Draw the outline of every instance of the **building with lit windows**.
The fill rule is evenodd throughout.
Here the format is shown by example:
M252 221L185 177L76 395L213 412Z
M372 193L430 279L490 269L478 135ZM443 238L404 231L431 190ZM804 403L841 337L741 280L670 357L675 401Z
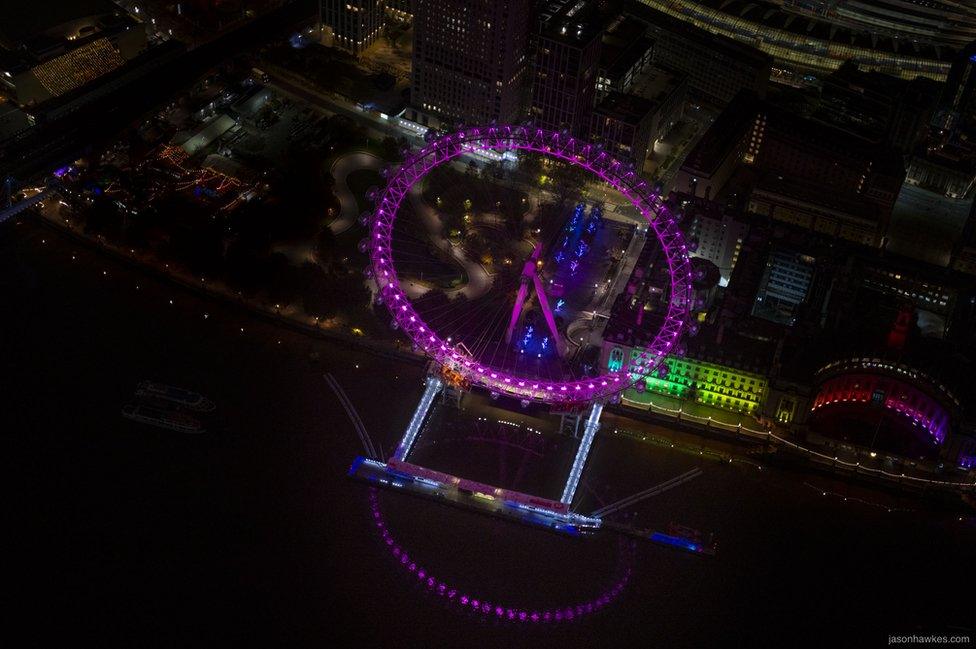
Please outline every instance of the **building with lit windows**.
M976 130L976 39L961 50L954 61L947 78L942 97L943 125L948 128L971 131Z
M597 82L597 95L601 100L609 91L628 92L634 82L642 72L653 64L653 53L654 41L645 35L646 27L635 21L627 21L625 16L617 16L611 23L603 37Z
M825 18L836 24L858 28L870 33L884 34L896 37L933 43L959 46L976 39L976 3L971 0L940 2L925 0L797 0L784 0L782 4L785 10L800 14Z
M678 191L714 199L736 190L752 191L750 211L833 237L875 246L881 245L905 175L903 159L886 145L863 140L825 123L801 117L747 93L741 93L721 114L693 148L675 177L673 186ZM734 178L747 179L735 187L729 187Z
M689 254L693 257L706 259L716 265L720 274L720 286L726 286L733 273L748 230L748 224L740 215L718 203L686 194L672 194L672 198L678 209L684 216L689 240L695 241L698 246Z
M766 174L755 183L749 196L748 208L749 212L833 238L879 248L884 241L886 226L889 220L885 208L864 200L858 194L824 192L822 185L799 179L770 174Z
M619 159L631 161L641 170L654 138L655 113L658 106L652 101L636 95L610 92L593 111L590 128L591 137L604 145L606 149Z
M837 68L845 61L855 61L862 69L879 71L906 79L922 76L939 81L945 80L956 51L961 45L957 38L946 38L947 30L930 25L936 33L929 37L899 33L891 33L839 18L835 13L827 12L822 14L798 12L780 3L763 0L637 0L642 4L671 18L714 34L753 46L775 59L775 67L782 76L796 80L807 74L822 76ZM925 5L899 2L890 23L896 24L903 20L902 12L908 13Z
M769 254L752 313L756 316L781 324L794 325L798 307L806 300L814 275L814 260L808 256L800 254L793 250L775 247Z
M709 406L756 416L761 412L766 394L767 380L764 376L743 371L733 367L705 362L690 358L668 356L666 361L667 373L665 377L655 376L642 376L635 386L627 390L623 397L625 404L645 408L649 407L650 398L643 396L647 393L655 393L680 399L693 401ZM607 368L611 370L629 356L627 365L638 362L641 350L610 345L607 351Z
M654 394L693 401L729 411L759 416L763 410L768 384L766 376L770 367L772 347L766 342L746 338L720 324L716 325L699 322L694 325L702 329L684 343L684 355L672 354L665 360L667 373L635 377L636 385L623 393L623 404L648 410ZM642 350L653 337L667 304L667 272L657 246L653 244L644 246L626 286L614 303L604 330L599 366L611 372L628 372L638 361Z
M368 48L381 35L385 16L385 0L325 0L323 23L331 32L336 47L357 54Z
M495 120L499 122L514 122L526 117L531 88L530 47L531 0L415 0L414 5L411 97L406 117L427 126L463 123L482 124Z
M852 358L833 362L820 369L816 376L817 390L811 405L810 426L822 435L836 438L861 446L916 457L934 457L950 437L954 414L960 404L945 385L910 366L878 358Z
M0 89L14 101L22 106L35 106L51 99L67 95L123 67L146 51L148 44L145 25L107 2L103 11L79 16L69 13L64 14L65 21L52 25L42 24L35 33L7 31L7 25L0 26L0 43L5 48L0 50Z
M681 73L688 78L689 96L701 102L723 107L743 89L764 97L774 59L751 45L710 33L637 2L628 3L625 13L628 19L638 21L646 26L646 36L653 41L653 63Z
M385 4L387 13L391 17L403 21L408 21L412 19L412 0L386 0Z
M554 130L567 129L578 137L587 137L595 101L597 72L599 61L602 30L599 17L591 5L573 0L560 0L546 5L540 18L540 29L536 42L534 62L535 68L530 116L538 126Z

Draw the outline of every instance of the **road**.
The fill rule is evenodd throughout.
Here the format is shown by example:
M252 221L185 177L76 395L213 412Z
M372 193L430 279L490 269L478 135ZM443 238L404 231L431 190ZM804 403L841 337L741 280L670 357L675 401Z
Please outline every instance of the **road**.
M468 258L464 251L463 247L454 245L443 234L443 228L438 212L423 199L421 182L411 186L408 196L415 212L423 223L427 231L427 235L434 246L452 258L461 265L468 277L468 281L464 286L445 291L449 295L463 294L470 300L484 295L491 289L493 277L480 262Z
M331 171L332 175L335 180L335 193L340 203L340 216L328 225L333 233L338 235L343 233L356 224L359 217L359 206L353 193L350 189L347 182L349 174L361 170L369 170L379 172L384 163L381 159L369 153L363 152L355 152L339 157L333 165Z

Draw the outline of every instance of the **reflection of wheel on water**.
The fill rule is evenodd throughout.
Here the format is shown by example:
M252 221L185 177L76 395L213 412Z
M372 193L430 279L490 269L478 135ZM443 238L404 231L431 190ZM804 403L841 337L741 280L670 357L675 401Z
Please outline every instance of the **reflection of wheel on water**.
M400 567L430 593L442 598L451 605L484 616L515 622L542 624L574 620L599 611L614 602L628 584L633 572L634 545L632 541L620 540L620 560L613 583L597 595L579 602L537 607L512 606L510 603L486 600L475 591L463 590L457 585L432 574L401 546L391 532L383 516L377 488L370 488L369 501L373 523L379 532L384 545Z
M693 304L694 291L687 246L672 214L651 187L629 166L615 160L599 148L560 133L522 126L496 126L467 129L434 139L422 149L408 156L402 165L389 173L386 188L371 193L376 208L368 218L371 232L364 245L372 257L369 272L378 286L377 300L386 303L396 324L420 349L470 383L523 400L563 404L579 404L608 398L657 368L678 343ZM404 258L402 225L398 231L398 213L409 191L433 169L467 154L480 151L517 151L541 154L589 171L621 193L646 220L660 247L668 272L667 299L656 333L628 364L605 373L587 376L563 358L564 341L557 338L556 304L550 306L546 293L550 290L536 270L548 263L540 242L522 268L517 298L502 288L477 305L444 297L426 302L411 299L401 285L398 271ZM533 299L538 303L542 316L527 325L529 335L541 332L539 349L528 355L515 353L510 342L498 334L509 321L508 339L520 305ZM543 357L555 354L559 363L546 363ZM513 315L507 320L506 307Z

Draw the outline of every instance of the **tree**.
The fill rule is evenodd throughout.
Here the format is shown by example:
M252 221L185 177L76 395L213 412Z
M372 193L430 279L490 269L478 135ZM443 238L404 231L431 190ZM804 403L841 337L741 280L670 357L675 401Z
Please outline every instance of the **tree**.
M323 267L328 268L336 261L337 247L337 243L336 236L328 226L321 229L317 237L315 253L319 262Z
M325 319L334 316L337 309L336 295L323 269L317 264L309 262L303 265L300 270L302 293L302 302L303 310L309 315Z
M273 253L269 259L268 272L268 293L272 303L284 305L293 302L299 297L301 290L301 279L299 271L296 267L292 266L286 256L281 253Z

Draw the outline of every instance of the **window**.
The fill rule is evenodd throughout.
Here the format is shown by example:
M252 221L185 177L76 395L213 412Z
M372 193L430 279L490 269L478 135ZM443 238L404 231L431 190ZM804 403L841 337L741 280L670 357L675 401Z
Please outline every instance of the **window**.
M608 363L608 370L612 372L616 372L622 369L624 355L623 351L618 347L614 347L610 353Z

